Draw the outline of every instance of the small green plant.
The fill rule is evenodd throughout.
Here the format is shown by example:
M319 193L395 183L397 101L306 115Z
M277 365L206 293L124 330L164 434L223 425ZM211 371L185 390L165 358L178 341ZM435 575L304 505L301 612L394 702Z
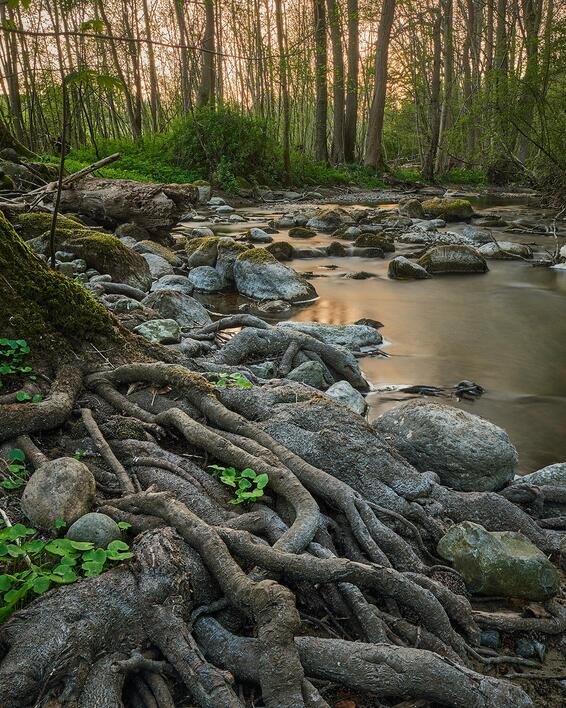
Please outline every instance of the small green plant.
M249 502L254 502L264 495L263 491L269 481L268 475L264 473L258 475L251 467L240 471L233 467L225 467L217 465L210 465L209 467L212 471L212 475L218 478L224 484L235 489L235 497L229 502L234 505Z
M3 461L6 467L0 470L0 475L4 477L0 483L1 487L8 490L14 490L24 485L28 474L25 464L25 453L20 448L13 448L8 452L7 461Z
M206 372L209 378L210 378L216 387L223 388L230 387L249 388L254 385L243 375L239 373Z
M21 607L35 595L40 595L55 586L73 583L81 577L95 577L119 562L126 560L133 556L125 542L118 540L111 542L106 549L96 548L90 542L79 542L64 538L58 538L46 541L35 537L37 533L36 529L28 528L22 524L4 527L0 531L0 566L3 574L0 574L0 593L2 600L0 607L0 622L4 621L12 612Z
M78 449L74 452L73 456L76 460L80 461L81 459L87 455L87 451L83 449Z
M25 340L15 340L4 338L0 338L0 389L4 386L3 378L9 376L26 376L31 380L36 380L31 367L24 364L24 360L30 352L29 346ZM17 402L24 402L29 401L33 403L38 403L42 399L41 395L37 393L33 395L24 390L18 390L15 395Z
M130 523L123 521L121 521L117 524L120 529L124 531L129 529L132 525Z

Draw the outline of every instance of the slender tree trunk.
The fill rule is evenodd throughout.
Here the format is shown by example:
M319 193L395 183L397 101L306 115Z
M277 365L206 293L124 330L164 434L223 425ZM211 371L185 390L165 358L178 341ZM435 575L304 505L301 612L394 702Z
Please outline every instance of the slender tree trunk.
M430 130L429 147L425 159L423 167L423 173L425 178L432 181L434 178L434 169L439 142L440 124L440 107L439 103L440 95L441 46L441 29L442 13L440 8L434 11L435 17L433 25L433 62L431 84L430 109Z
M333 71L333 133L331 151L331 158L334 163L342 163L345 158L344 146L345 126L345 98L344 75L344 60L342 38L342 27L339 4L338 0L327 0L328 16L332 49Z
M287 59L285 51L285 38L283 18L283 11L282 0L275 0L275 7L276 27L279 56L279 78L281 95L283 118L283 169L285 182L288 183L290 179L290 107L289 96Z
M368 136L364 163L380 171L387 170L383 152L382 138L388 71L388 58L390 39L395 10L395 0L384 0L381 13L376 47L375 62L375 84L368 124Z
M144 20L145 35L147 42L147 58L149 78L151 125L153 132L158 132L161 123L160 116L160 104L158 82L154 50L152 42L152 33L150 12L147 0L142 0Z
M327 86L327 76L328 70L326 13L324 0L314 0L315 56L316 109L315 118L315 159L321 162L328 162L327 129L328 95Z
M204 0L205 14L205 25L204 34L201 46L202 47L201 66L201 81L199 89L198 104L200 107L208 105L214 108L216 101L215 53L216 49L216 25L215 0Z
M348 0L347 8L348 12L348 64L346 94L346 106L344 140L344 150L346 162L354 162L356 145L357 129L358 98L359 64L359 11L358 0Z

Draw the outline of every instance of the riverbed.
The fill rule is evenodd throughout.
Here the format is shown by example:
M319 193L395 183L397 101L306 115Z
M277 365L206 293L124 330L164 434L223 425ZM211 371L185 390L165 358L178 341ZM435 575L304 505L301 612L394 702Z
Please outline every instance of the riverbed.
M485 389L484 396L474 401L449 402L486 418L505 429L519 451L520 474L530 472L552 463L566 460L566 271L534 267L529 262L490 260L487 274L438 276L426 281L395 281L387 278L388 259L416 247L404 246L386 259L336 258L295 259L290 265L299 272L312 272L316 277L312 281L320 296L317 300L282 315L278 319L311 320L335 324L351 323L365 317L382 321L383 349L389 356L365 357L359 362L373 389L388 384L452 386L465 379L474 381ZM399 394L374 391L367 396L370 421L398 402ZM535 251L554 247L550 236L525 233L512 235L494 230L495 238L530 243ZM483 211L502 214L506 219L541 214L526 205L492 205ZM252 223L238 225L237 230L266 224L273 215L283 213L283 207L246 210ZM331 237L322 234L307 241L289 238L285 230L274 237L307 247L330 243ZM237 304L233 299L210 298L210 304L222 311L235 311ZM363 271L374 274L371 278L360 280L344 278L344 273Z

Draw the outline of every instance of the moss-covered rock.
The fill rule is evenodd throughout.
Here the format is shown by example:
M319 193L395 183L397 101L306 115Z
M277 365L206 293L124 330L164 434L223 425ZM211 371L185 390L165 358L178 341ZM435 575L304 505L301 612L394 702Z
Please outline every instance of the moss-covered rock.
M307 239L312 238L317 235L314 229L298 226L289 229L289 236L295 238Z
M265 249L275 257L279 261L288 261L292 260L293 256L293 246L289 242L283 241L279 241L268 245Z
M474 248L464 245L441 245L430 249L418 260L418 264L424 268L430 273L435 274L464 273L484 273L489 270L486 260Z
M173 266L178 266L181 264L181 260L177 254L167 247L163 245L150 240L144 240L137 242L133 249L135 251L142 254L147 253L159 256L164 259Z
M219 237L204 237L202 238L191 239L186 242L185 248L186 252L189 257L188 262L190 268L205 265L214 267L217 261Z
M441 218L447 221L465 221L470 219L474 213L473 207L469 201L465 199L457 199L439 198L437 197L423 202L422 207L425 213L431 215L436 218Z
M43 342L50 333L62 335L72 340L94 339L112 334L113 322L107 310L74 281L54 271L32 251L0 212L0 272L5 283L0 300L0 329L6 333L11 332L18 337L28 339L29 343Z
M388 276L392 279L426 279L431 277L429 273L421 266L402 256L398 256L389 262L388 271Z
M346 257L347 253L346 249L344 245L337 241L332 241L326 248L326 255L333 257Z
M354 246L360 248L379 248L385 252L395 252L395 247L394 242L383 235L375 233L363 233L357 237L354 243Z
M478 524L466 521L451 528L439 542L438 551L441 556L452 562L457 571L462 574L469 590L482 595L524 598L536 601L546 600L557 594L560 588L560 581L558 571L542 552L522 534L513 532L490 532Z
M40 236L51 229L52 217L51 213L39 212L30 212L17 215L13 222L14 228L22 237L26 241ZM57 218L57 229L75 231L78 229L88 229L79 219L59 214Z
M401 216L405 216L411 218L415 218L420 219L424 218L425 214L423 207L420 201L414 198L407 199L400 200L398 209Z
M222 237L218 239L217 250L217 256L215 268L224 284L229 284L233 282L233 269L236 258L242 253L250 249L248 244L239 243L228 237Z
M275 257L263 247L245 251L238 256L234 265L234 279L238 292L248 297L258 300L274 300L279 299L291 302L299 302L313 299L318 295L310 283L292 269L277 261Z

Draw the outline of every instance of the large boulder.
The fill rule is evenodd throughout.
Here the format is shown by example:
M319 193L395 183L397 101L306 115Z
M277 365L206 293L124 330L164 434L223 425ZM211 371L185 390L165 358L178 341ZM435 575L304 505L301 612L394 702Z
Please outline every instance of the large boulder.
M533 251L529 246L518 243L506 241L502 241L494 242L492 241L479 247L479 253L486 258L505 260L517 258L528 259L533 258Z
M219 390L218 395L228 407L252 419L281 443L311 464L344 481L371 501L398 510L405 502L397 494L412 500L431 493L432 479L418 472L392 448L385 439L374 431L364 418L331 398L288 381L275 381L262 386L245 389L228 388Z
M205 293L214 293L223 289L224 285L223 280L215 268L208 266L199 266L190 270L188 278L194 286L197 291Z
M62 457L43 464L32 474L25 487L21 500L21 506L24 513L34 526L52 532L58 519L64 520L68 526L88 512L92 506L96 489L95 479L87 466L74 458Z
M337 209L324 209L308 220L306 226L310 229L331 233L343 225L353 225L354 221L350 215L345 210L336 208Z
M234 264L234 279L238 293L257 300L271 300L280 299L292 302L299 302L311 300L317 297L316 290L308 281L289 267L277 261L275 257L265 249L258 248L245 251L238 256Z
M217 249L217 256L215 268L224 284L231 284L234 280L234 264L238 256L250 248L248 245L239 243L228 237L223 237L218 240Z
M464 234L447 231L437 231L435 227L430 224L433 222L421 222L414 225L410 230L396 236L396 240L401 243L418 244L423 244L427 246L452 245L473 245L473 242Z
M399 206L399 215L414 218L424 218L425 213L422 205L420 201L413 198L409 198L400 201Z
M555 486L566 487L566 462L552 464L532 473L524 475L515 479L513 483L520 484L530 484L536 486L542 486L546 485Z
M145 253L141 256L146 262L149 268L152 278L156 279L160 279L165 276L174 274L174 268L166 259L161 256L151 253Z
M547 600L557 594L560 588L560 578L557 570L544 553L520 533L504 531L487 531L482 525L466 521L451 528L439 542L437 550L442 557L452 562L455 568L464 578L467 587L471 592L483 595L522 598L537 601Z
M172 266L181 266L181 258L169 248L163 245L150 240L137 241L133 249L135 251L142 254L151 254L156 255L166 260Z
M366 325L351 324L347 325L338 325L315 322L304 322L286 321L277 323L276 327L293 330L307 334L328 344L344 347L352 351L359 351L363 348L370 347L375 347L382 343L383 339L380 333L373 327Z
M316 234L315 229L298 226L295 227L292 227L289 231L289 236L294 238L305 239L313 238Z
M426 279L431 277L429 273L420 265L403 256L399 256L389 261L388 272L388 276L393 279Z
M143 305L152 309L159 313L164 319L173 319L182 327L197 328L210 324L212 320L204 307L196 300L191 296L177 290L157 290L146 297L142 302Z
M176 290L191 295L194 289L194 287L190 280L184 275L165 275L151 285L151 292L159 290Z
M266 232L262 228L253 227L245 234L245 238L249 241L253 243L264 243L268 244L273 242L273 237Z
M422 203L422 207L425 213L435 217L444 219L446 221L464 221L468 220L473 216L474 212L472 205L468 200L459 198L452 199L448 198L433 198Z
M382 234L376 233L363 233L357 237L354 243L354 247L359 248L379 248L384 252L395 252L395 246L393 241Z
M485 258L474 249L464 245L447 245L445 246L436 246L430 249L418 260L418 264L425 268L430 274L447 274L484 273L489 271Z
M188 240L185 247L188 257L188 264L189 268L206 265L214 267L217 259L219 238L215 237L205 237Z
M506 432L489 421L444 403L425 400L412 400L403 403L385 412L374 423L375 430L386 438L406 460L421 472L432 471L438 474L442 483L459 491L490 491L500 489L513 479L518 463L517 451L510 441Z
M290 243L286 241L276 241L265 248L270 253L279 261L289 261L293 259L294 249Z
M23 239L27 241L33 238L37 238L46 232L50 231L53 216L51 213L39 212L23 212L15 216L13 222L14 228ZM85 225L76 218L59 214L56 221L56 228L73 231L86 229Z

